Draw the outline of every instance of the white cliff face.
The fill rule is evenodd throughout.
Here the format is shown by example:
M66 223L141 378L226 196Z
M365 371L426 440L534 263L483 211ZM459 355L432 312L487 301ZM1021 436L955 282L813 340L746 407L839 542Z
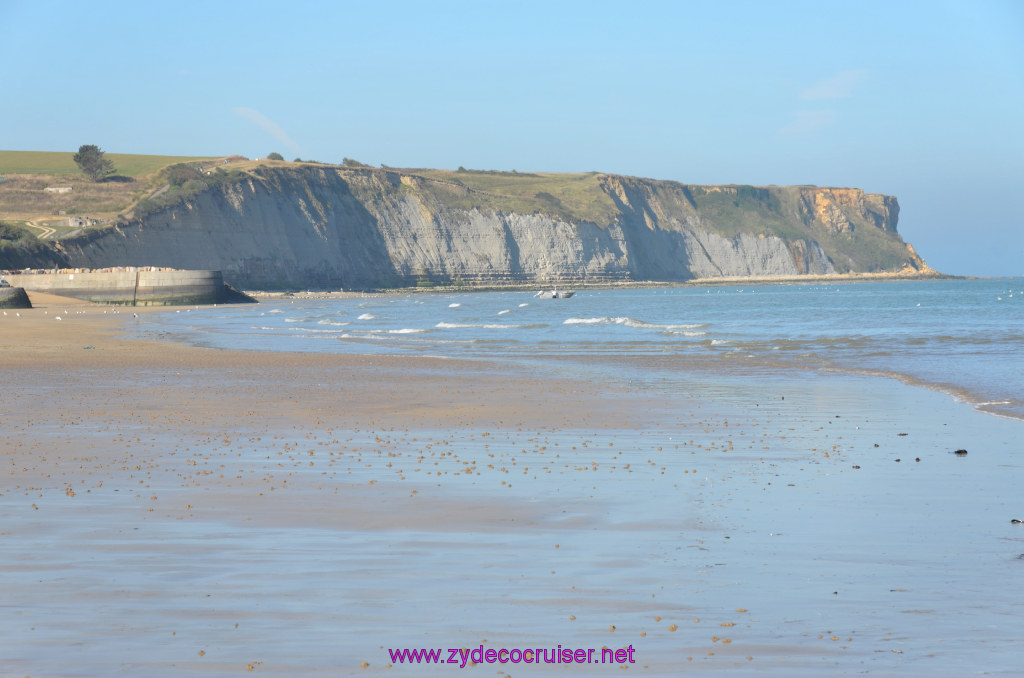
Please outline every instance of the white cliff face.
M756 199L766 203L764 229L745 222L730 235L718 222L738 218L715 205L701 207L700 196L716 187L694 188L672 183L602 176L602 189L615 200L619 213L608 225L539 213L504 212L482 205L468 207L450 204L398 172L349 172L298 167L265 171L237 184L212 188L185 202L150 215L141 221L63 241L73 266L147 265L222 270L226 281L247 288L313 286L359 288L414 284L418 280L481 282L524 282L640 280L680 281L700 277L824 274L854 269L858 260L837 249L857 229L873 229L897 255L907 248L895 233L895 216L886 211L885 196L865 196L850 189L796 189L757 189ZM794 190L792 217L780 205L777 192ZM829 247L845 256L841 270L816 237L819 230ZM780 219L791 219L782 225L803 237L783 237L774 232ZM869 220L859 218L859 201L869 203ZM747 220L760 218L758 211L736 212ZM817 225L817 212L830 219L827 228ZM920 260L909 250L907 261Z
M605 275L628 275L628 263L619 228L603 229L589 223L574 224L539 214L501 214L491 211L442 209L432 214L417 197L407 196L396 204L377 211L381 232L397 272L403 275L435 275L466 279L537 279L582 278Z
M818 244L804 241L787 242L776 236L761 237L747 234L740 234L731 239L705 231L693 231L684 235L690 264L688 269L695 277L702 278L741 276L793 276L807 274L834 274L835 269Z

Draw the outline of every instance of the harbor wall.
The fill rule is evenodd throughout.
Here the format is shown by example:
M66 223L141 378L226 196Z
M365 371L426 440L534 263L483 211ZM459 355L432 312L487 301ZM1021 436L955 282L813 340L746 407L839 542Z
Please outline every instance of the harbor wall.
M10 284L27 290L71 297L104 304L145 306L150 305L184 305L217 303L221 301L225 288L221 272L212 270L174 270L139 267L130 267L114 271L94 271L66 270L46 273L38 272L4 275Z
M24 289L19 287L0 287L0 309L9 309L32 308L31 303Z

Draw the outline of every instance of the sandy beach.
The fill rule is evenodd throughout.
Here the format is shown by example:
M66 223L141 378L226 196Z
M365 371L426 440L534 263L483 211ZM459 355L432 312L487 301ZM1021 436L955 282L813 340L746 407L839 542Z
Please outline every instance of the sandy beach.
M36 308L0 318L4 472L0 476L0 574L3 578L1 673L32 676L163 675L449 675L472 669L490 675L596 675L620 669L652 676L713 673L724 675L1012 675L1020 660L1018 623L1024 616L1024 528L1010 522L1024 516L1018 497L1023 467L1005 454L1019 438L1022 423L981 414L942 395L882 379L796 377L771 389L743 382L669 392L587 382L492 361L222 350L120 338L135 313L32 294ZM634 649L636 662L611 665L545 664L401 665L388 649L556 647Z
M126 440L125 431L145 432L152 441L178 438L220 443L228 450L235 438L247 448L291 449L296 443L273 444L275 432L310 440L331 439L333 445L352 434L461 428L491 435L486 429L554 431L567 426L629 427L632 412L593 392L585 383L540 383L527 377L502 374L500 366L443 360L204 349L157 341L118 339L119 330L134 321L131 316L167 310L104 308L52 295L32 294L35 308L4 324L0 365L5 377L5 429L16 433L20 443L5 452L22 481L39 482L53 472L39 461L44 452L50 464L69 458L87 458L98 469L127 461L114 439L136 442L136 456L150 449L154 457L147 463L173 464L181 452L146 443L141 432ZM366 519L412 527L424 525L421 500L414 512L396 511L375 518L357 517L356 526ZM226 491L225 501L243 500L228 490L234 485L209 478L204 491ZM280 520L279 508L267 500L264 519ZM347 519L365 497L342 513L314 519ZM472 518L457 512L447 518L456 521ZM233 507L213 501L219 510L234 511ZM50 429L50 436L39 437L40 429ZM273 484L269 476L257 482ZM302 483L302 477L283 482Z

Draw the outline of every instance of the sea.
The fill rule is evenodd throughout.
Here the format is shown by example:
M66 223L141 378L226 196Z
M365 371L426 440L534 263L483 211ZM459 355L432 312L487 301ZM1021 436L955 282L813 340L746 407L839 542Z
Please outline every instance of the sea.
M201 308L148 316L133 329L137 337L169 339L199 346L251 350L430 356L466 359L493 359L560 370L573 376L660 388L666 372L701 379L707 385L716 380L756 379L762 381L793 374L851 374L884 377L939 391L993 415L1024 419L1024 278L761 284L579 290L569 298L552 298L537 291L402 293L318 299L301 296L251 305Z

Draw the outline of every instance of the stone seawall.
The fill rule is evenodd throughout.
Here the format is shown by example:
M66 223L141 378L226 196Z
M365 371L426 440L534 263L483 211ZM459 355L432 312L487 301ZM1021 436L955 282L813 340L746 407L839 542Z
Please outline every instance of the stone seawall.
M32 308L31 303L24 289L20 287L0 287L0 309L9 309Z
M210 270L148 270L144 268L129 268L121 271L109 272L71 272L15 274L5 276L11 285L31 291L36 291L82 299L92 302L119 305L182 305L219 303L222 299L225 287L221 272Z

